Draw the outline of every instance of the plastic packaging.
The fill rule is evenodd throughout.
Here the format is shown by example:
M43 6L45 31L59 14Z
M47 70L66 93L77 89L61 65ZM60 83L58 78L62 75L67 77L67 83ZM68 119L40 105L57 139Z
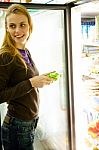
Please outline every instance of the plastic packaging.
M60 74L56 72L52 72L53 73L49 73L47 76L56 80L60 77L61 77L61 74Z

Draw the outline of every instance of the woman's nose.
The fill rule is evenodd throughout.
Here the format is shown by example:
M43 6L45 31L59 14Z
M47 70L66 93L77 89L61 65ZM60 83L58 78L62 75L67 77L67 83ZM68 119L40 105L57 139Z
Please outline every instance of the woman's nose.
M20 27L16 27L15 32L19 32L20 31Z

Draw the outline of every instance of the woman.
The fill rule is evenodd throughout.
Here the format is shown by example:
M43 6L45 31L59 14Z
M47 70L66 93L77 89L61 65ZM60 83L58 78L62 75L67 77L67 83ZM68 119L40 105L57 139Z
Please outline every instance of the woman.
M30 35L32 31L32 23L31 18L28 12L24 6L17 4L13 4L8 8L5 19L5 28L6 30L4 39L0 52L0 103L7 102L8 104L8 110L3 123L2 128L2 141L4 149L5 150L33 150L33 144L35 128L36 128L38 119L39 103L39 93L38 88L40 88L53 82L54 79L48 77L47 74L43 75L39 75L38 71L33 61L29 52L25 47L26 43L29 39Z

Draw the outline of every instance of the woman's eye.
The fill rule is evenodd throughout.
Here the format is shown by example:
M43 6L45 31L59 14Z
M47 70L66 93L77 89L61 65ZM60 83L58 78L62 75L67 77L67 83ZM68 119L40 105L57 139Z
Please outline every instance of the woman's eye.
M25 24L21 24L21 27L25 27Z
M17 26L14 25L10 25L9 27L13 29Z

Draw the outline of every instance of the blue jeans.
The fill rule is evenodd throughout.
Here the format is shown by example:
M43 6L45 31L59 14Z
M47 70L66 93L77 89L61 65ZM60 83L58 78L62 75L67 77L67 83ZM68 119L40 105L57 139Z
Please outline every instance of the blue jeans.
M2 126L2 141L4 149L5 150L34 150L33 144L34 140L35 131L36 125L37 127L38 118L36 118L30 121L26 121L28 122L15 118L16 117L11 117L11 119L9 119L8 116L6 120L5 118Z

